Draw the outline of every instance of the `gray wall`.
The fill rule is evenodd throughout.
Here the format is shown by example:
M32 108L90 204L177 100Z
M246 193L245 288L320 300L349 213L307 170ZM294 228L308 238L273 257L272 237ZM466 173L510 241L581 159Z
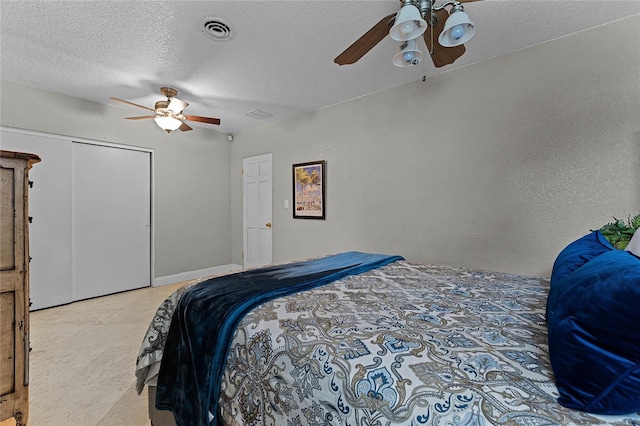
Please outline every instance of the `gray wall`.
M164 134L153 126L123 120L126 110L20 86L4 81L0 83L0 125L94 140L153 148L155 153L155 231L156 277L242 261L242 158L272 151L274 164L274 262L348 250L400 253L412 261L440 263L547 276L554 258L565 244L615 217L623 217L640 209L640 16L631 18L421 81L238 134L230 146L223 134L199 127L187 134ZM291 209L283 209L283 199L291 199L291 163L327 159L327 221L293 220Z
M242 157L273 152L273 261L277 262L348 250L358 250L400 254L412 261L441 263L517 273L548 276L555 256L566 244L611 220L640 210L640 16L624 20L407 85L238 134L231 146L231 190L232 262L241 263L242 241ZM327 217L326 221L292 219L292 210L283 208L284 199L292 199L291 163L327 160Z
M0 86L0 125L66 136L155 149L155 276L159 277L197 270L230 263L229 156L229 145L224 134L199 127L185 134L178 132L170 134L163 133L151 122L130 122L123 119L128 114L126 109L108 106L1 81Z

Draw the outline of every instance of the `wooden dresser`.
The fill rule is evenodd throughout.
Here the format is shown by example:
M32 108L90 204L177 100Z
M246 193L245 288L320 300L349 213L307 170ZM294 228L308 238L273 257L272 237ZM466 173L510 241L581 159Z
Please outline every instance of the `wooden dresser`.
M25 425L28 419L29 347L29 244L28 231L29 223L28 206L29 170L33 164L41 161L38 156L31 154L0 150L0 325L0 421L14 417L17 425Z

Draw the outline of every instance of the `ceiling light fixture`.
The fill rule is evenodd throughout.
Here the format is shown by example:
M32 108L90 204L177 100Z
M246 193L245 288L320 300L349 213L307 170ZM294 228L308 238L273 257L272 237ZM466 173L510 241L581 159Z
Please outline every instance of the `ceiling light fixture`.
M393 60L393 64L399 67L405 67L419 64L423 57L423 53L418 49L416 39L412 40L404 41L398 46L398 52L394 55Z
M182 121L170 115L166 115L162 116L157 116L153 119L159 127L163 130L169 133L176 130L183 124Z
M390 29L389 34L391 38L397 41L405 41L417 38L424 33L427 27L427 22L421 17L420 12L414 0L402 0L402 6L395 19L394 25Z
M163 130L170 133L178 129L183 132L194 130L185 121L185 120L217 125L222 121L218 118L183 114L184 109L190 104L177 98L177 90L170 87L161 87L160 92L168 98L165 100L156 101L154 108L151 108L118 98L112 97L110 99L147 110L155 113L154 115L150 115L130 117L125 117L126 119L133 120L149 119L153 118L158 126Z
M167 107L166 108L173 113L178 114L182 113L182 112L189 104L186 102L179 99L175 97L172 97Z
M424 57L417 44L419 38L425 33L429 24L432 29L438 25L438 17L434 12L450 7L451 11L438 38L439 44L445 47L453 47L462 45L471 39L475 34L475 24L464 11L463 5L458 1L452 0L436 6L436 0L400 0L402 5L389 32L390 38L402 42L392 60L393 64L399 67L405 67L419 64Z
M475 35L475 24L464 11L462 4L455 2L452 7L451 13L448 19L446 20L444 28L437 41L443 46L448 47L454 47L465 43Z

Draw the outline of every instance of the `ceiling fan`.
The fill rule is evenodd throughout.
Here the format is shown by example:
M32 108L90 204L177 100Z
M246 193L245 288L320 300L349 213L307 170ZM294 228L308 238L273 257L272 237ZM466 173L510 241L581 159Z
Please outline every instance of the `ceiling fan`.
M221 120L217 118L188 115L183 114L183 111L189 104L177 98L177 90L169 87L162 87L160 91L167 99L156 102L154 109L121 99L112 97L110 99L148 110L154 112L154 115L127 117L125 118L132 120L149 119L153 118L160 128L169 133L175 130L188 131L193 129L183 121L186 120L218 125L220 124Z
M417 46L418 39L422 36L435 67L441 67L452 63L465 53L466 49L463 44L475 34L475 25L464 11L462 3L472 2L477 0L455 0L436 5L437 0L400 0L401 6L399 12L391 14L383 18L349 47L333 60L338 65L354 64L388 35L395 40L401 42L397 52L393 59L394 64L401 67L413 65L417 65L422 59L423 55ZM446 8L451 7L451 14Z

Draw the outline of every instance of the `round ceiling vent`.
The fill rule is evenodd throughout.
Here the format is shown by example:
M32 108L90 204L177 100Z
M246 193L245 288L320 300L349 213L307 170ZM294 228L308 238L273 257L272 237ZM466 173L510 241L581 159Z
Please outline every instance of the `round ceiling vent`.
M235 32L233 28L230 24L219 18L206 18L201 21L201 30L207 37L216 41L227 41L233 39L235 35Z

